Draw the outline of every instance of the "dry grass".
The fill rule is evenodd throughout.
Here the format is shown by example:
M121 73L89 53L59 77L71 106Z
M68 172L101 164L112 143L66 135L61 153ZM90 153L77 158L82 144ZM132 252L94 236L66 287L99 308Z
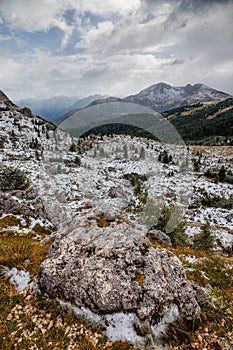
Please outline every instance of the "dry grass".
M93 329L77 320L74 316L67 311L62 309L56 300L48 300L40 296L34 296L26 292L19 294L6 281L0 280L0 287L2 292L0 298L0 320L1 324L0 331L1 342L0 349L9 350L15 349L20 350L46 350L50 349L57 350L69 350L73 349L86 350L111 350L127 350L134 349L127 343L118 342L114 343L108 341L106 337L100 329Z
M136 280L138 284L142 287L143 286L143 282L145 278L145 276L141 273L138 271L136 271Z
M233 266L227 257L210 255L202 251L194 251L190 249L171 249L182 261L187 270L187 276L190 281L202 287L208 288L209 292L210 302L208 305L203 305L200 313L194 321L179 320L170 326L168 334L168 340L172 345L172 349L198 350L203 348L220 350L233 348L233 276L232 272ZM185 258L188 254L199 259L194 263L188 262Z
M11 268L15 267L19 269L25 269L25 264L27 264L27 268L29 272L33 275L37 275L39 272L41 263L44 259L49 246L51 242L41 245L40 242L36 241L28 235L21 236L21 235L14 234L13 236L5 235L0 237L0 243L1 241L0 250L0 265L5 266Z
M56 300L47 299L42 295L31 295L27 289L22 293L18 293L12 285L4 278L0 278L0 339L1 337L0 349L9 350L15 349L20 350L69 350L73 349L86 350L109 350L127 350L134 349L127 343L116 342L116 343L109 342L101 329L93 329L77 320L74 316L67 311L62 309ZM16 232L10 235L5 232L0 237L0 265L8 266L10 268L16 267L20 270L25 269L33 276L38 276L40 272L40 264L44 259L49 246L51 242L42 245L30 235L21 235ZM41 227L37 227L41 235L45 234Z
M110 226L110 224L106 219L104 215L102 215L97 222L98 227L102 227L101 228Z

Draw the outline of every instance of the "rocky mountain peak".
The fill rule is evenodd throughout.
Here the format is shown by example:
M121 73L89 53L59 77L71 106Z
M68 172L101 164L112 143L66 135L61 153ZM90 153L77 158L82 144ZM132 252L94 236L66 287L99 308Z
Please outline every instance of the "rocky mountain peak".
M12 105L12 103L5 93L4 92L0 90L0 103L5 103L3 104L10 105L8 104Z

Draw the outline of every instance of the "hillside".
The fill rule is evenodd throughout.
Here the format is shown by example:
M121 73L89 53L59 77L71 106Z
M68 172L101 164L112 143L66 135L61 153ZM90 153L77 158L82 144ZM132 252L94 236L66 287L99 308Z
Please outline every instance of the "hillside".
M132 103L120 102L109 102L93 105L87 108L72 113L72 112L57 120L57 125L61 128L70 132L74 135L80 136L83 132L109 134L117 133L141 136L154 137L150 134L151 130L147 120L154 115L154 124L151 129L161 128L157 126L159 115L154 113L149 108ZM186 144L221 145L232 145L233 141L233 98L228 99L215 103L204 104L198 103L169 110L161 113L162 115L178 132ZM139 119L142 121L138 124Z
M205 105L206 104L198 104L182 107L163 112L162 115L168 119L176 128L186 143L194 144L213 145L233 145L233 98L229 98L217 103Z
M77 139L31 113L29 109L22 109L11 103L7 96L1 93L0 98L1 147L0 152L0 207L1 323L0 333L4 349L89 349L154 349L156 345L160 349L194 350L205 348L227 350L233 345L232 291L233 197L232 147L198 147L187 149L184 144L174 146L149 139L118 135L89 137L85 139Z

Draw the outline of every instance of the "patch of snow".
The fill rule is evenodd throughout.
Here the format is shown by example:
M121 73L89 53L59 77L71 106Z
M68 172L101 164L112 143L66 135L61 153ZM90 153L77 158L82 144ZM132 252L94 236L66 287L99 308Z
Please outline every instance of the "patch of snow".
M201 275L204 279L209 280L211 279L207 276L206 275L204 271L201 271Z
M199 259L194 256L188 255L186 257L185 255L185 260L190 263L193 264L198 263Z
M185 229L185 234L190 237L194 237L193 236L200 233L201 231L200 227L192 226L187 226Z
M190 268L185 268L186 271L190 272L194 272L195 270L196 269L192 268L188 267Z
M179 310L176 304L174 304L170 311L162 317L161 321L152 328L153 330L153 334L155 337L155 339L159 339L165 334L170 323L172 323L179 318L180 315Z
M80 308L75 306L68 302L58 299L61 306L69 309L73 311L78 318L82 318L91 323L94 324L100 325L106 328L106 334L110 341L127 341L133 344L144 344L144 337L138 336L134 328L134 323L138 321L137 316L133 313L129 313L127 314L123 312L118 312L113 314L99 315L91 311L90 309L82 307Z
M230 247L233 245L233 234L223 230L222 231L214 232L215 237L221 241L221 243L225 248Z
M28 287L31 292L37 290L38 288L37 284L32 280L30 275L29 272L28 272L24 270L18 270L17 268L13 268L9 269L7 266L3 266L2 269L2 273L5 278L9 278L9 282L15 287L18 292L23 292L26 288L27 290Z
M110 315L106 315L105 317L109 324L106 331L108 338L112 341L127 341L133 344L141 343L145 343L143 337L139 336L136 332L134 328L134 323L138 320L137 316L133 313L128 313L128 314L121 312L120 312Z
M231 264L225 264L225 268L228 270L232 270L233 269L233 265Z
M57 299L59 303L62 307L68 308L68 309L73 311L78 318L83 318L89 322L96 324L100 324L103 326L104 326L104 322L101 316L98 315L91 311L90 309L82 307L80 308L68 302L66 302L61 299Z

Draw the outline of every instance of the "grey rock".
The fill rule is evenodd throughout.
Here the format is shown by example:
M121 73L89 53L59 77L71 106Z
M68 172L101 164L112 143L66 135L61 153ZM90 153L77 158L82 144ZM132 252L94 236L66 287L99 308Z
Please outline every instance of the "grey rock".
M63 190L59 190L61 191L57 191L55 195L57 200L61 203L67 203L66 192Z
M147 233L147 236L149 240L152 244L156 244L157 243L162 244L168 246L172 246L172 244L169 236L167 235L163 232L159 230L152 230Z
M25 216L39 217L46 218L47 216L45 212L44 206L39 197L36 198L36 196L35 192L28 192L23 193L23 191L16 191L18 192L13 192L10 194L0 193L0 215L5 214L21 214ZM11 196L13 195L14 197Z
M199 310L196 294L196 290L191 283L187 280L185 271L179 259L172 253L165 249L151 247L146 236L146 228L137 226L133 228L125 224L115 225L101 229L92 223L92 227L80 226L66 233L59 234L49 250L48 257L41 265L41 285L50 294L60 297L78 307L85 307L99 314L109 314L121 311L128 313L132 312L136 314L142 325L146 323L152 327L157 323L176 306L179 311L179 315L189 319L193 318Z
M200 306L205 306L210 304L210 299L208 295L205 291L204 288L197 285L193 284L193 287L196 293L196 298Z
M117 198L118 196L118 191L117 187L112 187L109 189L108 196L112 198Z

